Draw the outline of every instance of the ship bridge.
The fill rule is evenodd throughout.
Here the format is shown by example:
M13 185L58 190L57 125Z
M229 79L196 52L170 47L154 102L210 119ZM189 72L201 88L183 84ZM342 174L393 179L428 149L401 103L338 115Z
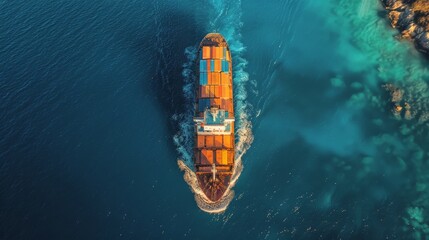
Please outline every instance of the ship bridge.
M204 112L203 117L195 117L193 122L196 122L197 134L200 135L224 135L231 134L231 123L236 119L229 117L229 112L224 110L225 109L220 109L216 107L213 107L209 109L207 108Z

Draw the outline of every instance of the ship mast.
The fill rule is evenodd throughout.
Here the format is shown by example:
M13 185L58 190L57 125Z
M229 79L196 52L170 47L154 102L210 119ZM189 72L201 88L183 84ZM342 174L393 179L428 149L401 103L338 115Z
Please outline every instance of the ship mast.
M217 172L215 163L213 163L212 166L212 170L211 171L213 174L213 181L214 181L216 176L216 172Z

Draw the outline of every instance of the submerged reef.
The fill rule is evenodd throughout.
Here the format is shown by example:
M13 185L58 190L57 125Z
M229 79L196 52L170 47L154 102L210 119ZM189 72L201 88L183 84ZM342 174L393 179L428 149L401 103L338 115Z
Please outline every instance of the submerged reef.
M391 157L399 157L403 159L411 158L408 161L412 159L413 164L407 163L408 167L413 167L414 171L414 178L412 181L415 189L410 194L414 199L406 209L406 214L403 218L404 223L403 230L407 232L411 233L410 239L429 239L429 213L428 209L429 203L429 176L428 172L429 166L429 154L426 149L429 132L429 93L428 85L424 82L417 82L417 83L401 87L390 83L383 85L383 88L389 93L389 107L397 119L406 119L402 123L399 129L404 149L409 151L410 155L395 154Z
M383 85L383 88L389 93L390 97L390 104L392 113L398 118L402 119L403 118L407 120L415 120L418 125L424 124L429 126L429 96L428 92L429 90L427 84L424 82L419 82L407 87L399 87L395 85L390 83Z
M418 50L424 53L429 56L429 0L381 0L385 7L388 12L388 16L391 22L392 26L400 31L403 38L413 40Z
M373 151L366 152L361 160L354 161L363 163L366 168L358 168L362 179L370 179L371 174L376 175L380 173L397 174L397 176L390 178L388 182L392 184L396 182L398 189L392 190L388 197L400 205L388 211L400 211L399 217L402 224L396 233L389 226L395 223L387 223L384 219L385 226L377 225L382 234L378 238L386 238L385 232L392 233L395 239L429 239L429 153L428 149L429 135L429 68L426 60L414 54L411 50L412 46L399 41L392 37L392 30L386 27L386 22L375 9L380 8L380 2L369 0L356 1L344 0L332 0L332 15L337 16L335 20L331 21L329 26L334 29L340 27L351 31L341 31L338 52L348 54L344 57L346 70L340 73L343 84L336 84L339 80L331 80L333 86L346 86L341 88L353 94L346 101L347 107L356 109L357 113L354 119L359 118L364 130L368 129L365 142L373 146ZM416 29L410 32L410 40L417 41L418 36L423 37L424 30L422 26L418 27L414 18L407 17L410 13L412 4L417 1L406 1L382 0L389 12L395 9L399 17L395 25L407 26L413 22ZM383 183L379 189L387 189L388 184ZM346 73L363 74L358 78ZM373 186L376 181L370 180L369 185ZM357 217L363 211L355 213ZM373 167L380 166L380 171Z

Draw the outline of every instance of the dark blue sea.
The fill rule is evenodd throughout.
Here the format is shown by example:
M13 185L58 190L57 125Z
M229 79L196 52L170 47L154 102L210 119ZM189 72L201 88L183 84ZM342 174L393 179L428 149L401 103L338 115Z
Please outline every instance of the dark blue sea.
M429 63L409 42L398 38L398 32L391 27L378 0L276 0L268 1L242 0L0 0L0 239L10 240L45 239L377 239L429 239ZM208 32L220 32L230 44L233 59L237 158L235 182L222 206L213 206L204 202L195 186L191 156L192 148L192 105L196 47ZM401 88L411 107L409 115L394 115L385 84L393 84Z

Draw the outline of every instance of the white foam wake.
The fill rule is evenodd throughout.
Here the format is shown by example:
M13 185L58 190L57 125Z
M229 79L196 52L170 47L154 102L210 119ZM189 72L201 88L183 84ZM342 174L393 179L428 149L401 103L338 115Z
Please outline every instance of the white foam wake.
M184 178L190 187L195 196L198 207L205 212L214 213L221 213L225 211L234 197L234 193L233 189L243 169L242 158L250 146L253 140L251 118L251 106L247 99L247 93L246 86L249 80L249 76L245 69L248 63L242 56L245 49L241 41L241 36L239 32L241 27L241 1L234 2L226 1L212 1L211 19L214 19L208 28L206 32L219 32L225 37L228 43L232 54L233 62L233 75L234 103L236 120L235 129L235 136L236 142L235 149L236 153L232 176L229 186L220 200L213 202L206 197L199 185L194 169L192 160L193 136L193 124L192 120L194 113L194 104L195 98L194 94L195 80L195 62L197 51L197 47L189 47L184 50L188 60L183 66L182 76L183 75L185 84L183 90L186 101L186 112L172 117L179 123L179 132L173 137L180 156L178 163L179 168L184 172Z

